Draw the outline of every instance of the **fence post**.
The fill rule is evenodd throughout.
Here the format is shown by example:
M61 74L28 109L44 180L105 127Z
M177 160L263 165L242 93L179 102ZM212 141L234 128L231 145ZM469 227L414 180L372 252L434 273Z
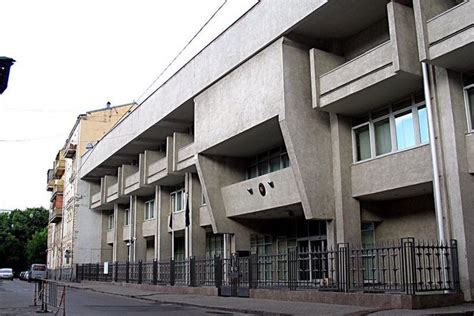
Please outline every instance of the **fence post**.
M174 286L175 282L175 263L174 259L170 259L170 285L173 286Z
M416 277L415 272L416 274L415 257L415 249L414 238L410 237L408 238L401 238L402 267L402 271L404 283L406 294L410 295L415 294L416 290Z
M189 258L189 286L192 287L196 287L196 263L195 258L194 256Z
M338 289L344 292L348 292L350 288L350 278L349 273L350 275L349 250L349 243L338 243L337 246L337 257L338 257L336 261L338 266L337 269Z
M223 272L222 265L223 262L220 256L215 256L214 259L214 273L215 287L220 288L222 285Z
M100 266L98 262L96 265L96 281L99 281L99 278Z
M456 292L460 292L459 268L458 255L457 240L453 239L450 240L451 252L452 271L453 277L452 275L453 283L453 288Z
M130 263L127 259L126 264L125 278L126 283L129 283L129 277L130 267Z
M76 264L76 269L75 273L76 277L74 278L76 278L76 282L80 282L79 277L79 264Z
M153 284L155 285L157 284L158 274L158 263L156 257L153 261L153 271L152 269L153 277Z
M143 269L142 271L143 265L142 260L139 260L138 263L138 284L142 284L142 275Z
M114 277L114 282L118 282L118 275L119 265L118 261L115 261Z
M91 281L92 269L92 263L89 263L88 268L89 266L88 275L88 280Z
M298 263L297 259L298 257L296 249L292 249L288 251L287 259L288 269L288 285L290 290L295 290L297 289L298 269Z

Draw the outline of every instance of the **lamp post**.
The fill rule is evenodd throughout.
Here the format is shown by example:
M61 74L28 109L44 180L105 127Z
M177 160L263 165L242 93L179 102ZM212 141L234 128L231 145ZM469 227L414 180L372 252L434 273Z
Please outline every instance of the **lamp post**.
M15 61L14 59L7 57L1 57L0 55L0 94L2 94L6 89L8 85L9 74L10 72L10 68L13 64Z

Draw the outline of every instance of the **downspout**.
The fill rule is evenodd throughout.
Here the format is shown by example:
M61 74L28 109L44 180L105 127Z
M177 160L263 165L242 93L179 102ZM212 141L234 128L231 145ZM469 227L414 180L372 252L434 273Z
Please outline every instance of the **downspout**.
M422 62L423 80L424 91L426 107L427 108L429 133L431 154L433 173L433 185L435 205L435 210L437 223L438 233L438 238L440 242L445 242L444 223L443 212L441 200L441 195L439 175L438 164L437 151L435 137L432 109L430 89L429 84L429 80L428 65L424 62Z

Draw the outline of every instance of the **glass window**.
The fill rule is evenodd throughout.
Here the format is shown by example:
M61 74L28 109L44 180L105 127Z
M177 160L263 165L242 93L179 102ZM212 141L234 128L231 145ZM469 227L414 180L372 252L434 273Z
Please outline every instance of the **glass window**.
M396 135L397 141L397 149L402 149L414 146L416 144L415 139L415 134L413 126L413 115L411 111L399 114L395 116Z
M280 169L281 169L280 162L281 161L280 156L278 156L270 159L270 172L276 171Z
M375 243L375 226L373 222L367 222L365 223L361 223L361 230L362 246L365 247L373 246Z
M210 233L206 234L206 257L208 258L212 258L216 256L224 257L222 256L224 255L223 248L223 234L215 234Z
M250 161L251 163L247 169L247 179L250 179L259 176L285 168L289 166L289 161L288 156L286 152L286 148L284 146L271 149L271 150L253 157Z
M108 229L110 230L114 229L114 215L112 212L110 215L109 213L108 220Z
M263 175L268 173L268 161L263 161L265 162L260 162L258 165L258 173L259 175Z
M177 188L176 186L176 191L171 192L170 195L170 200L171 204L170 206L172 211L174 212L178 212L184 210L184 199L185 195L184 190L184 186L178 186Z
M474 130L474 87L472 87L466 90L468 107L470 117L470 121L471 125L469 129Z
M125 209L124 212L124 225L126 226L130 225L131 219L131 214L129 209Z
M423 106L418 108L418 118L419 122L420 138L420 143L424 144L429 142L428 120L427 115L427 110L425 106Z
M370 142L369 130L369 126L367 125L366 125L355 130L356 143L357 149L357 161L359 161L367 159L371 157Z
M154 205L154 200L150 200L146 202L145 203L145 220L147 220L155 218Z
M376 150L376 155L381 155L389 152L392 150L391 141L390 123L388 118L374 123L375 140Z
M286 153L285 152L282 156L282 162L283 168L285 168L289 167L290 164L288 154Z

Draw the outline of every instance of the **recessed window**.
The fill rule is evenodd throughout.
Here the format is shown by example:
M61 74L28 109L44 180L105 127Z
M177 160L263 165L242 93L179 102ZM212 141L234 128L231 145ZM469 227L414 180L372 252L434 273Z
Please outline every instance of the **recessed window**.
M289 158L286 149L283 145L282 147L278 147L266 152L260 154L251 158L251 162L247 170L247 179L255 178L256 177L267 174L271 172L277 171L281 169L289 167Z
M427 111L419 92L407 99L402 100L358 118L353 118L353 124L354 160L359 161L394 152L429 142Z
M177 212L185 210L184 209L185 202L184 200L185 198L184 185L179 186L175 187L175 190L170 193L170 197L171 209L173 212Z
M113 212L108 215L108 230L110 230L114 229L114 214Z
M153 199L150 200L145 202L145 220L154 219L155 217L155 200Z
M131 221L131 215L130 208L129 210L128 208L124 210L124 226L126 226L130 225Z

